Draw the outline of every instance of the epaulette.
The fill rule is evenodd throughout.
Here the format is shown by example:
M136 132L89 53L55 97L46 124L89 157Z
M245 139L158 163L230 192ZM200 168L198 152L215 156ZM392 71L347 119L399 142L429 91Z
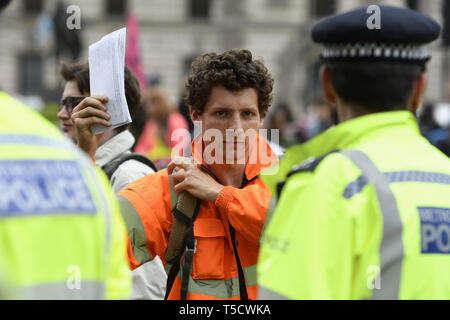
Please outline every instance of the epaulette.
M338 152L338 150L334 150L332 151L327 153L317 158L311 157L302 162L300 165L294 166L292 170L287 174L286 179L286 180L278 183L277 186L277 192L278 198L280 197L281 193L281 192L289 177L295 174L303 172L314 172L315 169L325 157L332 153Z

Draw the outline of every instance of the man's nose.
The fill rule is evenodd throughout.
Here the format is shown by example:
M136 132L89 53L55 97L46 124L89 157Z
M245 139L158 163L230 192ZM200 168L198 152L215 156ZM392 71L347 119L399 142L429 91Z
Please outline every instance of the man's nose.
M230 123L229 121L228 128L231 129L236 130L243 129L243 124L241 118L239 114L233 114L233 115L230 119Z
M65 106L63 106L59 111L57 114L57 116L58 118L66 120L66 119L70 119L70 115L71 116L67 110Z
M228 123L227 136L227 140L230 141L242 141L245 131L243 127L244 124L242 120L239 115L234 115L234 116L230 118L230 122Z

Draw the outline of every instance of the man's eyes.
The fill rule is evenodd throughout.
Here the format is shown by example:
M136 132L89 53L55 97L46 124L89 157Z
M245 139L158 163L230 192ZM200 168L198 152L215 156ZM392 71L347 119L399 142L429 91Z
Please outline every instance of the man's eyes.
M215 115L221 117L225 117L229 115L230 114L226 111L224 110L217 110L219 111L215 111ZM251 111L245 111L241 114L245 117L252 117L256 115L255 112Z

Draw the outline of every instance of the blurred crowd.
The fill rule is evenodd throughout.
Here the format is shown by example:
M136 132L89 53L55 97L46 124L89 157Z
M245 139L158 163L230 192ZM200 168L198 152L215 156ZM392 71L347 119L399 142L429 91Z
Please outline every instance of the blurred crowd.
M141 107L137 112L130 129L137 141L134 147L134 151L147 156L154 161L158 168L165 168L170 161L170 156L172 148L177 145L178 141L171 141L170 137L176 128L181 128L189 130L192 139L194 135L194 125L189 116L188 109L180 98L178 108L170 103L168 97L158 80L155 85L151 85L146 89ZM270 111L265 120L264 127L267 131L267 137L277 154L282 154L284 149L294 145L304 143L336 124L338 120L335 108L326 103L321 97L312 100L310 104L303 108L283 102L279 102L272 106ZM449 88L449 97L446 101L438 102L426 101L418 111L417 117L421 133L432 144L450 157L450 85ZM189 155L190 151L189 146L184 146L183 155ZM271 135L271 129L279 130L277 135Z
M284 148L303 143L307 141L336 124L338 120L335 108L327 104L324 100L319 98L315 100L302 111L297 108L285 103L280 103L274 106L272 112L266 120L266 129L279 129L279 145ZM448 100L441 102L426 101L417 112L417 117L421 134L432 144L450 157L450 95Z
M172 149L179 141L172 141L170 137L177 128L187 129L190 133L191 140L194 136L194 125L190 119L188 110L181 97L177 106L172 104L159 79L150 78L150 84L143 95L144 99L134 118L130 130L136 138L136 143L133 151L147 156L154 161L158 169L166 167L169 162ZM282 155L284 149L294 145L304 143L336 124L338 121L336 109L328 104L323 98L319 97L311 100L311 103L303 108L281 101L273 105L264 122L264 127L267 131L267 137L277 154ZM449 98L441 102L425 101L417 113L417 117L422 135L450 158L450 85L449 88ZM190 149L187 144L183 149L183 155L189 155ZM278 135L271 134L271 129L278 129Z
M420 130L423 136L427 138L430 142L432 144L448 156L450 157L450 83L447 87L447 98L445 101L437 102L431 102L431 101L424 103L422 107L418 112L418 121Z

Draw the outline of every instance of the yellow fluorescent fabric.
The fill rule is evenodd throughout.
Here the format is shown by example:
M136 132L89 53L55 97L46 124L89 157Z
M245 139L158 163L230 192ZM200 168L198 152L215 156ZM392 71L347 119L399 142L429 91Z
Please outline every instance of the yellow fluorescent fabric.
M125 233L117 202L103 173L93 167L91 163L69 140L62 136L60 132L37 113L19 103L4 93L0 91L0 261L12 287L17 290L14 298L31 298L54 299L62 298L91 299L109 298L116 299L129 297L131 282L130 273L126 259Z
M359 167L343 154L333 153L325 157L313 171L307 171L291 175L283 188L274 214L268 223L262 236L258 268L258 284L262 287L259 298L322 299L355 299L383 297L378 290L389 290L393 281L386 279L387 269L383 270L380 261L381 252L390 259L392 265L400 266L400 277L394 281L399 283L398 299L450 299L450 177L450 160L420 136L414 116L405 110L368 115L345 122L323 133L303 146L295 146L280 163L281 171L278 176L262 177L271 188L275 188L277 182L284 180L294 164L298 164L309 157L317 157L334 150L356 150L365 154L386 179L386 186L393 193L400 220L400 226L393 234L400 234L401 254L389 257L391 247L395 247L383 232L386 228L378 194L373 183L368 182Z

